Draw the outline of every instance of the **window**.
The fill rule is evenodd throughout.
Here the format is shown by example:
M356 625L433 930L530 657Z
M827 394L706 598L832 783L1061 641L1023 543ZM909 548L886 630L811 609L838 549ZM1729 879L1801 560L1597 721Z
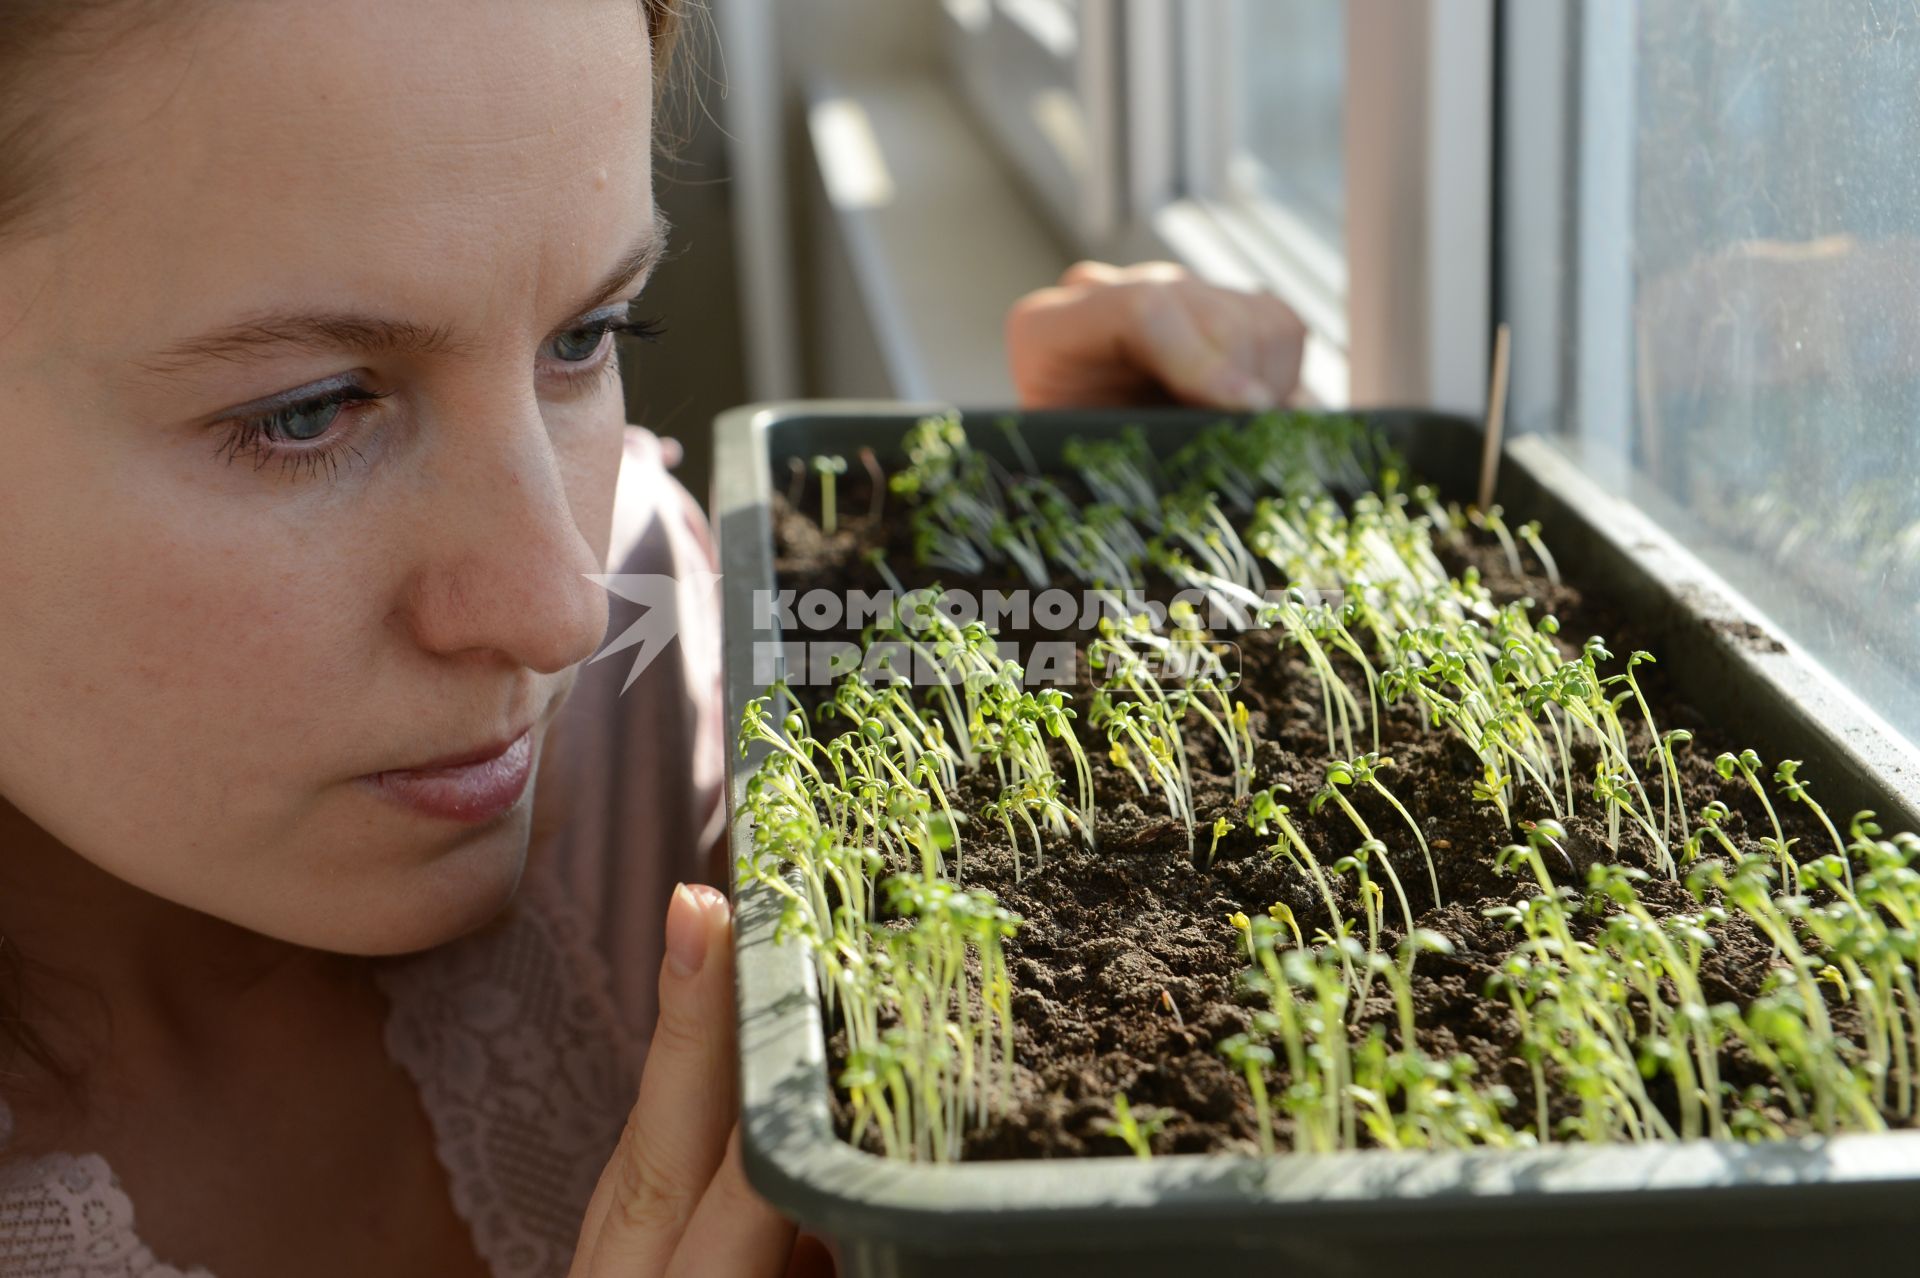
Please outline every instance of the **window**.
M1099 256L1170 256L1228 284L1267 288L1289 303L1311 330L1301 382L1309 403L1417 403L1477 413L1483 403L1490 320L1494 0L983 0L939 0L958 86L976 116L1072 253Z
M1074 252L1172 255L1225 282L1271 287L1313 330L1303 382L1318 403L1415 403L1479 414L1495 313L1513 327L1512 429L1553 432L1596 477L1661 522L1899 730L1920 741L1920 209L1920 27L1906 7L1849 0L1507 0L1310 0L941 0L952 17L970 95Z
M1284 209L1337 254L1344 251L1345 226L1343 95L1346 65L1344 4L1339 0L1295 0L1280 4L1235 0L1231 7L1232 92L1233 104L1232 151L1223 183L1233 197Z
M1163 160L1133 151L1135 171L1163 167L1168 178L1156 188L1135 182L1135 218L1155 220L1158 239L1175 255L1231 283L1267 287L1287 300L1313 333L1303 377L1310 397L1321 403L1346 403L1350 390L1346 358L1349 341L1345 170L1346 0L1177 0L1157 28L1153 5L1140 6L1126 36L1135 44L1177 52L1145 66L1134 60L1126 96L1179 119L1161 143L1176 152ZM1152 92L1156 70L1172 84L1159 97Z
M1477 412L1483 398L1490 296L1493 0L1283 0L1175 0L1172 9L1180 86L1179 179L1153 217L1160 239L1178 254L1227 280L1266 286L1291 304L1312 330L1302 382L1310 398L1324 404L1400 402ZM1139 90L1137 75L1126 83L1130 101Z
M1514 235L1505 249L1516 342L1516 424L1563 430L1590 470L1655 516L1896 727L1920 740L1920 281L1920 29L1891 10L1842 0L1692 0L1687 4L1540 6L1510 28L1509 63L1535 82L1508 82L1506 118L1517 123L1507 159ZM1518 123L1548 89L1543 63L1562 67L1570 92L1539 114L1573 124ZM1572 256L1558 253L1548 226L1571 239Z
M947 45L957 80L975 116L1025 180L1046 214L1071 242L1092 244L1111 236L1116 223L1119 177L1117 151L1117 46L1112 39L1113 0L941 0L947 20Z
M1314 331L1305 377L1315 400L1335 403L1347 400L1344 129L1347 0L942 0L955 78L970 108L1071 251L1083 255L1170 255L1235 284L1267 286L1289 301Z

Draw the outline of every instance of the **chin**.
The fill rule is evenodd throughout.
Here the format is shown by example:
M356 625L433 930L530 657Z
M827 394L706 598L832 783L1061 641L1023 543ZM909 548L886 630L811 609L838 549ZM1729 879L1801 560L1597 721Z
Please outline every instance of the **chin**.
M384 881L381 889L345 922L353 934L350 943L326 947L371 956L406 954L447 943L487 925L503 913L519 886L526 860L527 822L522 818L463 842L430 861Z

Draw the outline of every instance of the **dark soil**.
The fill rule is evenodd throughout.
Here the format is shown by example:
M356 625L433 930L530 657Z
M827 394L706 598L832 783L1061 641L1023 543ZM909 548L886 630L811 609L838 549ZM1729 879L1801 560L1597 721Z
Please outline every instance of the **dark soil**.
M1224 756L1209 733L1188 731L1200 856L1189 858L1184 828L1106 759L1106 743L1088 728L1079 721L1100 799L1097 851L1056 839L1039 869L1028 850L1018 879L1002 832L976 812L994 797L989 777L968 792L964 886L988 888L1026 921L1010 946L1019 1080L1012 1109L969 1138L967 1157L988 1159L1125 1153L1120 1141L1102 1132L1116 1093L1171 1113L1152 1143L1156 1153L1253 1150L1255 1115L1244 1081L1215 1050L1218 1041L1247 1027L1251 1008L1236 996L1236 977L1248 964L1228 915L1286 902L1308 934L1329 921L1314 888L1243 827ZM1383 778L1420 823L1432 847L1445 904L1435 909L1423 861L1396 813L1363 790L1351 800L1389 848L1421 926L1449 937L1455 953L1422 955L1414 978L1421 1044L1432 1053L1471 1055L1482 1082L1503 1081L1523 1096L1531 1090L1511 1011L1482 992L1516 937L1481 911L1533 895L1535 884L1494 873L1496 853L1514 839L1493 807L1468 797L1479 768L1472 752L1401 705L1383 715L1381 750L1396 762ZM1253 789L1288 784L1293 819L1323 865L1350 852L1358 837L1333 806L1312 817L1305 804L1322 783L1326 743L1317 688L1298 652L1260 632L1219 636L1238 643L1257 754ZM776 569L782 589L879 590L885 584L861 554L878 545L908 587L938 583L954 589L1015 589L1024 584L1005 576L971 579L916 570L899 505L872 518L872 484L856 465L841 484L842 527L823 537L811 483L801 511L775 496ZM1442 555L1454 573L1473 565L1499 601L1527 597L1558 618L1569 657L1589 635L1602 634L1617 657L1659 645L1606 599L1513 571L1491 540ZM1757 852L1766 817L1744 783L1722 781L1711 762L1722 751L1744 748L1670 691L1657 664L1637 670L1661 728L1686 727L1695 739L1681 757L1690 814L1717 797L1734 812L1723 827L1736 844ZM1718 933L1703 974L1709 998L1745 1004L1757 994L1773 960L1772 947L1738 916ZM1576 885L1597 860L1651 869L1651 847L1630 828L1610 847L1604 822L1582 816L1569 824ZM1642 885L1642 897L1656 914L1698 908L1683 886L1656 877ZM1826 837L1799 805L1781 803L1780 818L1811 847ZM1204 865L1208 828L1223 813L1236 820L1211 866ZM1729 1081L1743 1087L1766 1077L1733 1054L1722 1063ZM1346 914L1361 914L1352 880L1330 875ZM1516 818L1552 815L1522 788ZM1390 1019L1389 1003L1378 993L1364 1020ZM1390 908L1383 946L1398 933L1398 911ZM843 632L808 632L807 639L854 638Z

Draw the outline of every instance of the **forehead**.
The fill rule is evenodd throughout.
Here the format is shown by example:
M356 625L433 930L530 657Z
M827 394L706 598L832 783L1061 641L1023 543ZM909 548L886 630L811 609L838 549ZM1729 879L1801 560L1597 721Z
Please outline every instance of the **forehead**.
M49 238L62 294L137 315L164 306L169 331L222 320L238 310L301 306L380 309L435 316L531 299L536 306L558 306L597 278L651 217L649 48L636 0L557 0L535 4L457 0L304 0L298 5L234 0L201 8L193 22L144 30L102 60L70 121L77 145L62 154L61 228Z

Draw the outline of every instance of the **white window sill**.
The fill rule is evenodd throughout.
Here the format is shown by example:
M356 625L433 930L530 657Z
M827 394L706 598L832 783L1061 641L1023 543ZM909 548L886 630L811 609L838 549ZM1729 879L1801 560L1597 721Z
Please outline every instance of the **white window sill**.
M825 199L892 394L901 399L1004 406L1015 402L1002 339L1007 308L1024 293L1053 283L1071 260L959 107L944 81L924 75L816 76L806 86L808 136Z
M941 78L922 75L820 75L806 84L807 133L832 230L839 241L886 385L885 392L902 399L996 406L1015 401L1002 338L1006 310L1025 292L1052 283L1076 255L1064 247ZM1271 292L1293 307L1310 328L1298 399L1308 407L1343 407L1350 402L1345 307L1308 263L1296 262L1223 207L1184 199L1165 206L1152 220L1107 247L1115 258L1170 257L1218 284ZM831 377L815 391L829 395L875 393L871 385L837 385ZM811 323L839 323L831 313L815 313Z

